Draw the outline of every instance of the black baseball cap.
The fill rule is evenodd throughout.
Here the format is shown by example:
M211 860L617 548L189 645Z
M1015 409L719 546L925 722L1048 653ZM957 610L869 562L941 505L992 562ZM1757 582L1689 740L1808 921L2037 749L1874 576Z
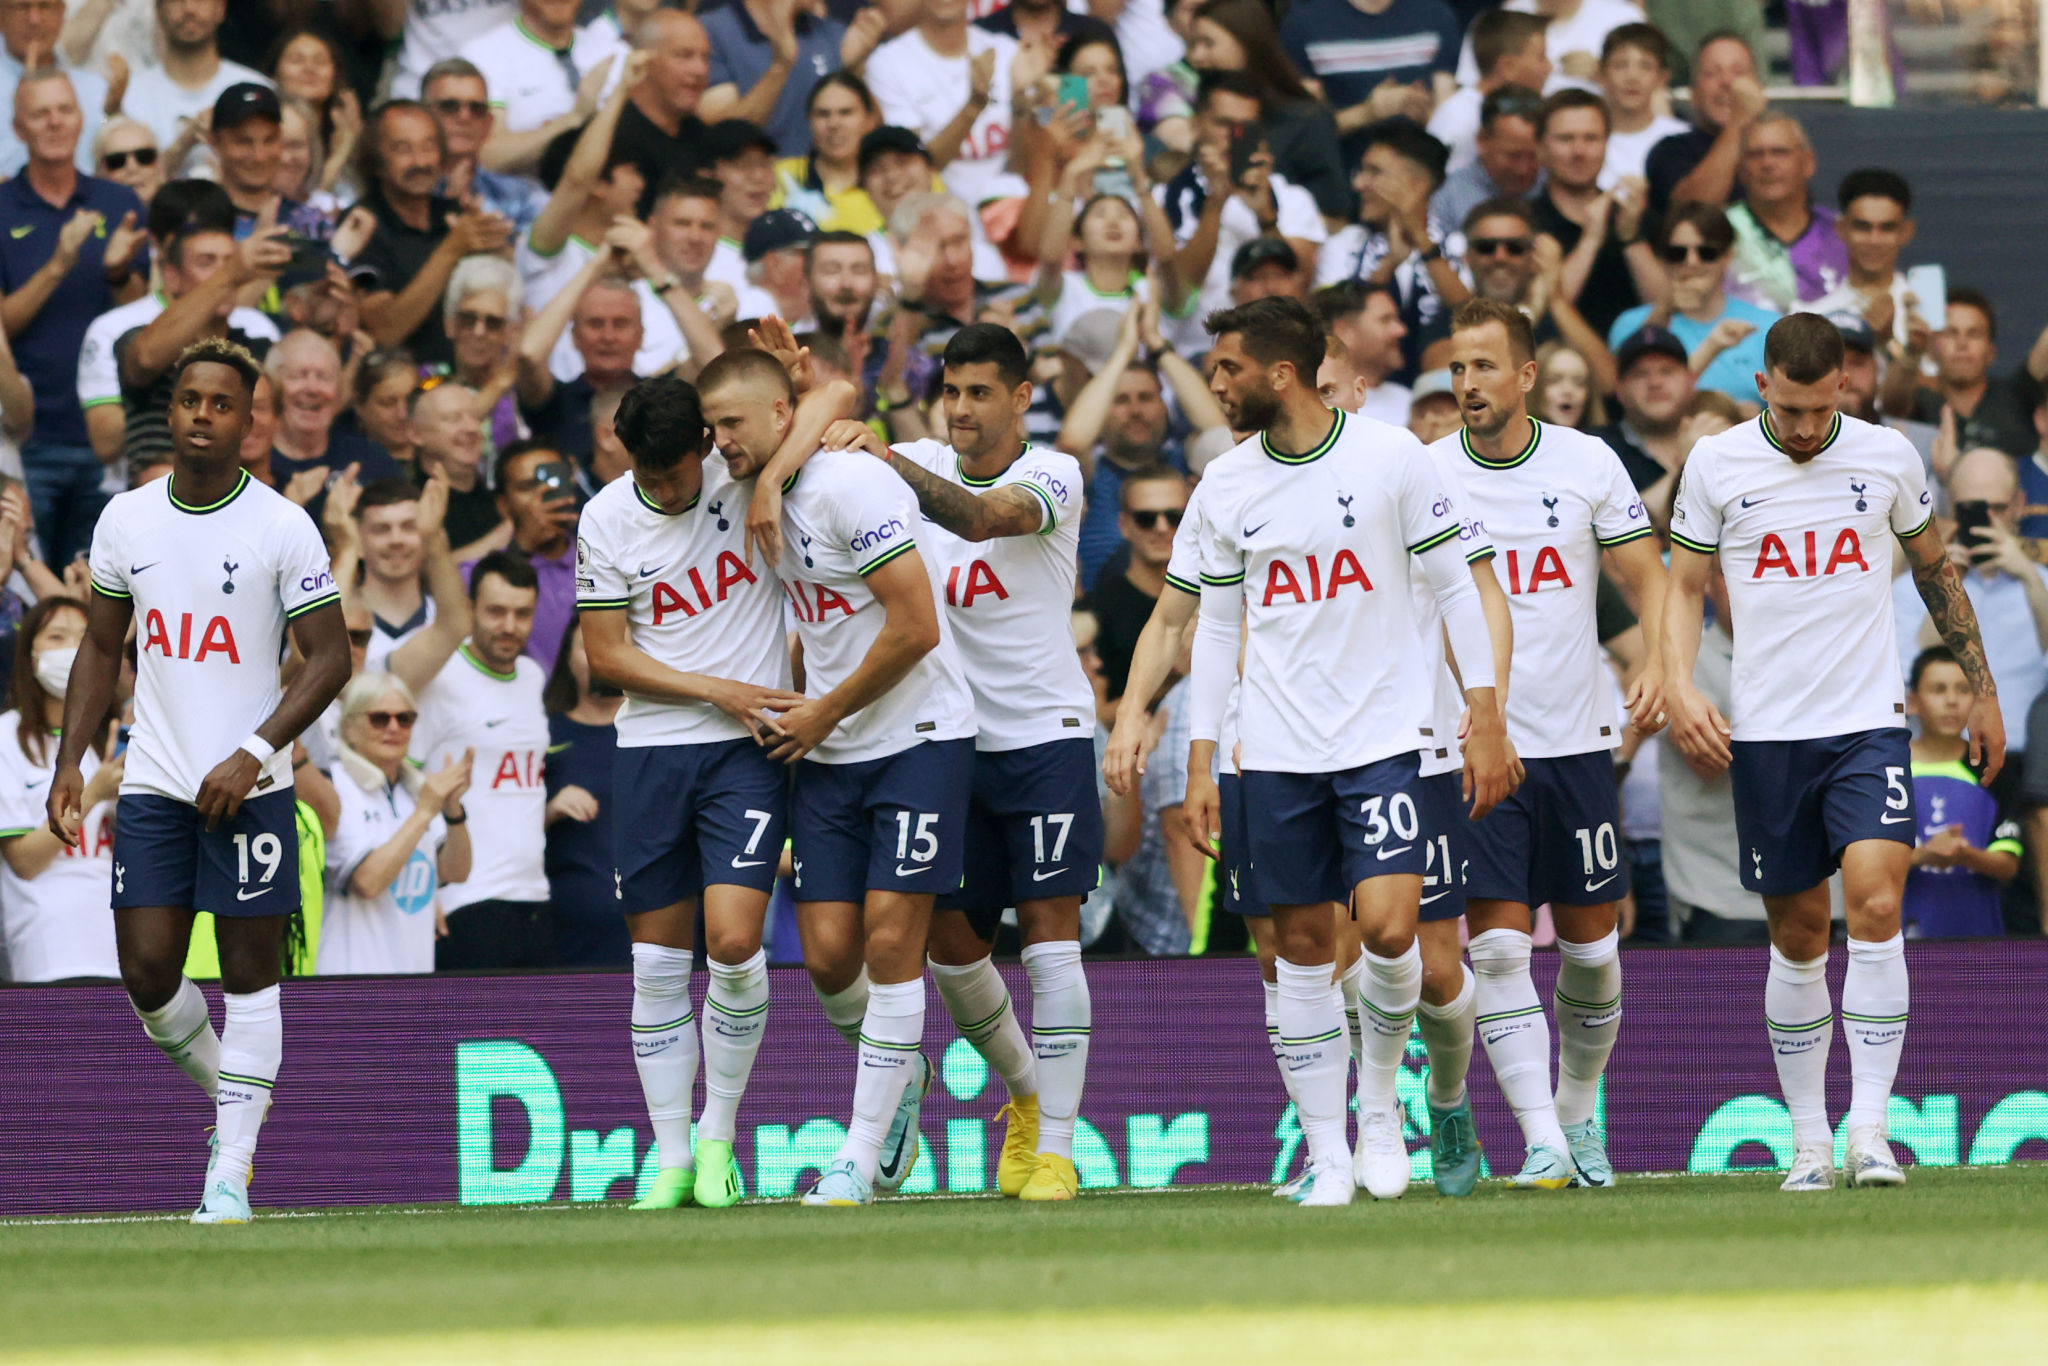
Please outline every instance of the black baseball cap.
M1277 264L1289 271L1299 270L1299 259L1291 245L1283 238L1276 236L1262 236L1247 242L1238 248L1232 258L1230 275L1233 280L1242 279L1266 264Z
M749 266L777 251L795 247L807 246L815 237L818 230L812 219L800 211L784 208L768 210L753 220L744 233L741 253Z
M1867 320L1855 312L1845 311L1828 315L1828 319L1837 329L1846 348L1873 355L1877 348L1876 338Z
M707 167L722 160L729 160L750 149L758 148L773 156L778 150L776 143L762 127L746 120L729 119L710 125L699 139L702 164Z
M1666 355L1685 365L1689 362L1689 353L1680 339L1667 329L1645 323L1625 337L1616 349L1616 358L1619 371L1625 373L1642 357L1653 354Z
M228 86L214 102L211 119L211 129L216 132L235 127L251 119L262 118L281 124L281 106L277 94L271 87L251 82L243 82Z
M864 135L859 145L857 174L864 177L875 159L884 154L895 153L921 156L930 161L930 153L916 132L899 126L886 125L873 129Z

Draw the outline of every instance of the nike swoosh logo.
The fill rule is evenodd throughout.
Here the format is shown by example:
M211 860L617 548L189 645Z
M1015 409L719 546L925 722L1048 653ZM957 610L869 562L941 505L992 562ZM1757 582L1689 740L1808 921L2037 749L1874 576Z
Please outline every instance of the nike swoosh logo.
M893 1180L901 1163L903 1152L899 1151L897 1161L893 1162L878 1164L878 1177L884 1180ZM911 1146L907 1144L903 1146L907 1149Z
M484 722L485 728L494 728L503 724L507 718L500 718L493 720L488 720Z
M135 575L154 567L158 562L151 562L141 566L132 566L129 572L131 575Z
M758 866L762 866L766 860L759 860L743 861L737 858L731 859L731 866L736 869Z
M30 780L26 783L26 788L32 790L48 781L47 777Z
M1271 522L1269 518L1268 521L1260 523L1257 527L1245 529L1242 534L1244 539L1248 539L1255 535Z
M1033 872L1033 882L1041 882L1061 874L1066 871L1064 868L1057 868L1048 872Z
M10 235L14 240L19 240L25 237L33 231L33 225L14 227L10 231Z
M265 887L253 892L244 890L237 893L237 901L245 901L268 894L274 887Z
M1585 891L1590 892L1596 891L1615 880L1618 874L1613 874L1596 882L1588 882L1585 887Z
M1740 500L1740 506L1744 508L1748 508L1762 504L1772 500L1769 498L1760 498L1753 501L1745 497Z
M660 572L660 567L652 568L648 568L643 565L639 571L639 577L645 578L650 577Z
M1912 820L1910 816L1901 816L1897 817L1887 816L1881 816L1881 824L1888 825L1902 823Z
M1448 890L1422 897L1420 903L1422 905L1428 905L1450 894Z
M1410 851L1413 844L1390 850L1383 849L1376 852L1376 857L1380 862Z
M931 870L929 865L914 865L907 867L899 863L895 874L900 877L906 877L915 876Z

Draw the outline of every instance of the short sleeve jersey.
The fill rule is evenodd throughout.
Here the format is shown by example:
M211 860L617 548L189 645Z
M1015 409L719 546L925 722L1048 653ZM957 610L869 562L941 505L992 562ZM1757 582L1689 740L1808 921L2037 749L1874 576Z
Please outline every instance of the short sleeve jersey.
M419 697L419 713L408 760L432 773L467 749L473 749L470 786L462 802L471 819L472 872L470 878L442 889L442 906L448 913L483 900L544 901L550 896L544 861L545 802L544 767L550 736L542 697L546 674L536 661L521 654L510 673L500 673L482 662L467 641Z
M341 811L336 829L326 846L326 884L316 970L320 975L428 973L435 968L435 908L439 894L438 852L448 833L438 813L389 885L374 897L359 897L350 887L350 879L367 856L391 840L415 809L414 795L402 784L382 785L368 792L347 773L337 772L335 786Z
M785 494L783 509L783 552L777 564L803 649L807 696L826 696L858 668L885 624L885 609L869 590L866 577L917 548L918 510L909 488L866 453L822 450L811 459ZM894 687L843 721L807 758L830 765L888 757L921 742L965 738L975 734L973 702L958 660L946 612L938 611L940 642Z
M1673 543L1706 555L1718 550L1736 626L1731 727L1736 741L1810 739L1904 725L1904 683L1898 667L1888 535L1910 538L1928 527L1933 505L1918 452L1904 436L1888 428L1839 415L1822 450L1803 463L1790 457L1761 415L1695 445L1677 485L1671 529Z
M1435 443L1459 463L1474 524L1497 551L1493 569L1509 599L1514 640L1507 709L1508 732L1521 758L1560 757L1613 749L1621 743L1622 720L1609 685L1596 622L1596 604L1601 552L1654 534L1645 508L1618 456L1599 438L1532 419L1530 439L1521 451L1505 461L1490 461L1474 451L1463 429Z
M968 477L954 448L931 439L894 446L900 455L936 475L981 494L1012 485L1028 491L1040 506L1041 525L1035 534L970 543L929 522L920 533L920 545L942 587L942 601L974 702L978 750L1001 751L1093 735L1093 693L1074 651L1048 648L1068 631L1075 593L1079 526L1083 510L1082 476L1077 460L1061 452L1030 446L1001 474L985 482Z
M113 858L114 805L103 802L86 815L77 847L64 847L36 877L23 878L0 859L0 902L11 981L28 982L118 975L113 916L109 908ZM44 828L50 781L54 778L59 739L54 732L47 737L41 761L30 757L19 739L20 712L0 714L0 843ZM81 774L88 782L101 764L96 753L88 748L81 758Z
M1411 561L1410 584L1414 595L1422 660L1433 681L1431 717L1424 732L1419 772L1424 777L1459 771L1463 766L1458 731L1465 706L1464 693L1446 655L1442 615L1433 590L1421 566ZM1496 556L1483 527L1473 520L1471 502L1463 489L1462 454L1438 442L1427 448L1435 472L1460 511L1459 541L1468 564Z
M1247 626L1239 723L1244 770L1332 774L1421 748L1431 715L1430 682L1416 648L1417 630L1407 559L1458 538L1458 516L1421 443L1408 432L1367 418L1332 412L1328 435L1303 455L1278 452L1261 433L1218 459L1204 475L1203 588L1242 584Z
M631 642L657 662L677 670L766 687L787 688L790 678L780 586L766 568L748 565L743 522L752 487L732 481L721 456L704 458L702 488L685 508L671 515L647 498L630 472L611 482L585 506L578 528L576 583L578 611L625 611ZM708 703L667 701L629 694L617 718L618 744L625 749L660 744L709 743L748 738L745 727Z
M149 325L166 310L169 301L159 292L152 292L100 315L87 328L78 358L77 393L82 410L122 401L122 391L114 344L129 331ZM230 329L267 342L275 342L279 336L275 323L254 308L235 308L229 316Z
M305 511L242 471L228 495L201 507L179 499L174 475L112 498L95 527L89 561L94 593L132 604L137 634L135 716L121 789L193 803L208 772L231 754L276 708L282 696L280 670L288 621L339 601L325 545ZM284 744L264 765L253 794L290 788L290 747Z

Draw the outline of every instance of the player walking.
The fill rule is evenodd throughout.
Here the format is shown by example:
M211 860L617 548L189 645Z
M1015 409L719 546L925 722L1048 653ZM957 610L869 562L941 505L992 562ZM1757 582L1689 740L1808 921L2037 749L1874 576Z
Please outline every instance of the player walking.
M48 803L49 826L70 845L79 837L82 754L107 723L131 620L138 623L135 716L116 815L113 905L123 983L149 1037L215 1099L215 1145L195 1223L245 1223L250 1164L283 1053L279 981L285 927L299 906L298 844L289 755L293 741L330 703L350 675L349 645L325 547L306 513L243 471L238 454L260 371L246 350L212 337L187 348L176 363L168 420L173 445L171 477L113 498L94 529L88 627L67 684L63 737ZM224 1026L216 1038L201 991L181 974L196 911L214 914L224 990ZM287 625L304 663L284 690L279 671Z
M1527 781L1468 832L1471 862L1465 889L1479 1031L1499 1084L1522 1127L1527 1152L1514 1184L1525 1187L1611 1186L1613 1175L1597 1110L1601 1076L1618 1033L1622 1009L1616 910L1628 884L1620 857L1618 792L1610 751L1621 743L1622 724L1595 624L1595 598L1603 550L1636 592L1648 639L1657 639L1666 578L1646 512L1613 450L1596 438L1533 420L1526 409L1537 371L1530 325L1518 308L1473 298L1453 315L1451 369L1466 427L1438 443L1439 453L1463 460L1470 511L1504 561L1514 640L1506 723ZM1532 908L1549 902L1556 921L1561 961L1554 996L1559 1036L1558 1090L1551 1092L1549 1031L1530 976ZM1662 725L1662 665L1654 650L1626 695L1634 722L1646 734Z
M1201 613L1191 675L1191 773L1209 773L1242 635L1241 763L1251 869L1274 918L1278 942L1279 1028L1310 1159L1303 1206L1347 1205L1354 1191L1353 1158L1345 1143L1344 1020L1331 984L1335 928L1326 903L1348 900L1360 925L1368 968L1360 998L1374 1025L1363 1041L1359 1098L1363 1184L1378 1198L1400 1196L1409 1180L1395 1082L1420 994L1422 968L1415 928L1433 830L1417 770L1431 714L1408 581L1408 557L1421 558L1466 683L1478 810L1489 810L1509 787L1510 761L1494 684L1493 648L1470 570L1463 559L1456 512L1422 447L1403 431L1325 409L1312 382L1325 350L1321 325L1305 305L1275 297L1210 315L1212 387L1235 427L1261 432L1214 463L1206 473ZM1185 811L1204 840L1220 826L1214 785L1191 782Z
M804 701L791 690L779 583L747 562L742 516L748 497L709 448L698 392L678 377L643 380L621 399L614 428L633 461L632 472L602 489L582 512L577 549L578 607L592 670L628 694L617 720L615 886L633 943L633 1038L635 1061L658 1146L659 1175L638 1208L730 1207L744 1190L732 1153L737 1109L764 1032L770 996L762 930L785 838L788 772L759 743L775 736L772 716ZM699 1053L689 991L694 923L701 897L711 982L701 1037L707 1096L692 1162L690 1106Z
M1022 424L1032 396L1026 351L1010 329L990 324L970 324L947 343L943 359L943 398L952 446L928 439L889 448L861 422L842 422L826 435L828 449L862 449L885 460L912 489L922 514L937 527L923 542L944 584L945 611L975 704L977 737L967 821L964 886L942 897L932 923L929 962L943 1000L961 1032L1003 1077L1010 1096L997 1178L1001 1193L1031 1201L1074 1199L1079 1190L1071 1149L1088 1059L1091 1008L1079 945L1080 903L1097 883L1105 833L1094 781L1093 694L1074 654L1045 648L1066 626L1074 598L1083 479L1076 459L1028 444ZM1004 908L1016 907L1033 1002L1029 1045L990 954Z
M1910 750L1891 606L1887 532L1898 537L1929 613L1976 695L1967 717L1971 756L1988 788L2002 765L2005 741L1996 690L1960 574L1931 527L1931 501L1919 455L1902 435L1839 413L1844 349L1838 329L1820 316L1799 312L1772 325L1757 382L1765 413L1695 446L1680 481L1672 521L1674 598L1664 631L1674 742L1693 763L1731 769L1743 884L1765 900L1772 942L1765 996L1766 1026L1794 1131L1795 1154L1783 1190L1831 1190L1836 1172L1823 1086L1834 1023L1826 977L1830 908L1827 880L1838 866L1844 876L1849 955L1841 1005L1853 1077L1845 1164L1851 1185L1900 1185L1905 1180L1889 1145L1885 1116L1906 1033L1909 987L1899 918L1915 840ZM1720 554L1737 629L1733 685L1734 727L1692 685L1710 556Z
M915 1163L915 1106L931 1075L921 1052L925 1003L922 966L934 898L960 886L963 826L973 763L973 705L912 532L919 517L910 491L863 454L827 450L813 456L784 495L777 572L785 586L803 653L807 700L781 716L770 756L795 766L790 817L799 918L808 963L830 1013L864 994L852 1119L844 1146L804 1202L817 1205L869 1205L875 1188L895 1189ZM758 474L789 431L794 392L784 367L765 351L740 348L713 359L698 378L705 417L735 479Z

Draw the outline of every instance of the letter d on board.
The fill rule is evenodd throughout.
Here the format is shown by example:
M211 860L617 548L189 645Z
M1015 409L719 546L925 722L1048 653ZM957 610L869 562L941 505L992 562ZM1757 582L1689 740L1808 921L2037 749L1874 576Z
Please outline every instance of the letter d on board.
M559 1089L549 1064L539 1053L518 1040L471 1040L456 1045L455 1068L458 1198L463 1205L543 1202L551 1199L559 1182L565 1147L565 1116ZM525 1112L528 1134L525 1153L515 1165L501 1166L494 1145L493 1100L502 1095L518 1102Z

